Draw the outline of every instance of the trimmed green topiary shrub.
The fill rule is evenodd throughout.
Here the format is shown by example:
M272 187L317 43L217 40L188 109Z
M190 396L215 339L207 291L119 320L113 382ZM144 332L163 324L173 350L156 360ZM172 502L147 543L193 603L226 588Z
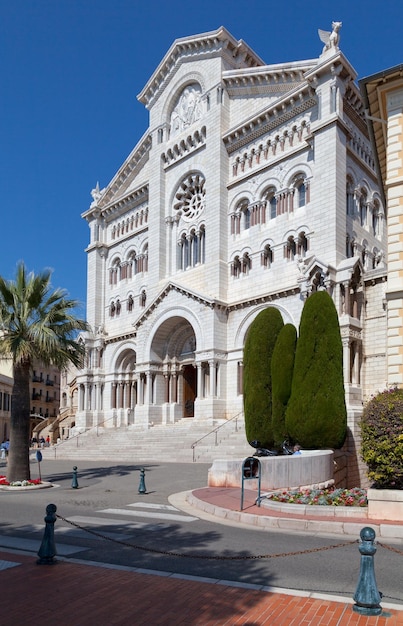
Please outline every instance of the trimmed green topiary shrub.
M272 427L275 446L278 447L288 436L285 424L285 415L287 406L291 393L295 354L297 338L297 332L295 326L291 324L286 324L281 330L279 334L273 351L271 363L272 391Z
M286 412L286 429L292 439L298 442L305 448L340 448L345 440L347 428L347 417L343 376L342 344L337 313L332 299L326 291L320 291L312 294L305 303L301 316L299 337L297 342L291 395Z
M280 331L284 325L282 317L278 309L270 307L260 312L252 323L247 334L244 350L244 377L243 394L246 436L248 441L257 440L265 447L270 447L274 444L271 420L272 412L272 394L271 365L272 353Z
M403 489L403 389L394 388L380 393L369 401L364 409L361 425L362 442L361 449L362 458L368 467L368 476L375 488L398 489Z

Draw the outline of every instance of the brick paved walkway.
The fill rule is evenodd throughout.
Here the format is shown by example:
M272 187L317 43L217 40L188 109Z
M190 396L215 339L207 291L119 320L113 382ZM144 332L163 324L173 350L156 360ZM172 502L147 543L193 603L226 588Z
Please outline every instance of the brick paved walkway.
M60 561L54 565L37 565L33 556L3 551L0 555L0 626L55 626L181 626L260 626L264 625L325 626L403 626L403 610L383 609L388 615L365 617L353 612L352 603L304 595L290 595L202 581L185 577L145 574L111 566L98 566L68 561Z

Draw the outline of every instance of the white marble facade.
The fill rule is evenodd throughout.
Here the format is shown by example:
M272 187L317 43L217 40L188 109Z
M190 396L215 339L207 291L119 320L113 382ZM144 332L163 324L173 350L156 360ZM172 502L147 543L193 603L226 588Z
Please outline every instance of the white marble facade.
M228 419L242 411L242 361L245 336L254 317L265 307L278 307L285 321L298 326L304 301L314 289L328 289L339 312L344 351L346 397L352 431L366 397L385 386L385 261L386 227L383 203L379 191L363 107L354 69L336 44L323 47L318 39L318 58L268 66L245 42L236 40L224 27L215 31L175 41L137 98L149 110L149 127L106 188L93 190L91 207L83 214L89 225L87 318L94 332L86 337L88 353L86 368L77 375L79 394L76 428L82 429L101 424L108 426L170 424L186 416L195 420Z

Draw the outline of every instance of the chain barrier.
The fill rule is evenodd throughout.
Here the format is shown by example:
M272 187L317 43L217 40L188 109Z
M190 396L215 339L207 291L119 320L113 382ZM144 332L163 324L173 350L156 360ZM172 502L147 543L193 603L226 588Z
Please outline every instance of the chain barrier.
M193 554L180 553L155 549L119 540L102 534L98 532L84 527L57 514L56 515L57 518L74 527L95 536L120 545L131 548L165 556L184 558L207 560L221 560L225 561L246 560L257 560L279 558L293 556L304 555L338 548L358 543L358 539L331 545L297 551L273 554L241 556L237 555L231 556L221 556Z
M394 548L393 546L389 546L378 541L375 543L381 547L397 554L403 555L403 550L397 549L399 548Z

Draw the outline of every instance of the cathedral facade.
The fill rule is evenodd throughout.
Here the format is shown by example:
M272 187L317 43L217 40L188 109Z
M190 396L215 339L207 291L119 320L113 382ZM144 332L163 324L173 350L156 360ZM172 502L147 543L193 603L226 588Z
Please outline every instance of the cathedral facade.
M333 298L339 317L343 344L344 376L349 425L354 436L364 400L386 385L385 341L386 237L385 207L378 185L365 113L354 70L339 48L337 35L318 47L318 59L267 65L244 41L235 39L224 27L215 31L175 41L137 98L149 110L149 126L107 187L92 190L93 201L83 216L89 224L87 318L92 330L86 337L87 363L77 375L78 401L75 426L79 431L97 425L147 428L152 424L171 424L181 419L224 420L243 413L242 387L243 349L249 326L261 309L275 306L285 321L298 327L304 302L314 290L326 289Z

